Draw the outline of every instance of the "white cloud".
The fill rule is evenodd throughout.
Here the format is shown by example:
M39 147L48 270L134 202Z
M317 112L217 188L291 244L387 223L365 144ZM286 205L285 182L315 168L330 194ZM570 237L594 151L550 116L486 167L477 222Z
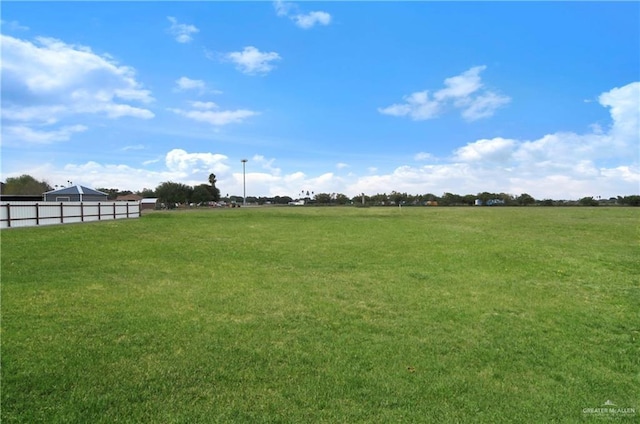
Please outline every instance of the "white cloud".
M214 89L210 89L205 82L206 81L201 80L193 79L183 76L175 81L176 85L173 91L179 92L192 91L196 91L200 95L207 93L210 94L222 94L222 91Z
M256 48L252 46L247 46L240 52L232 52L225 55L226 59L236 64L236 68L242 72L249 75L261 74L265 74L274 69L274 65L270 62L281 60L281 58L279 54L275 52L261 52Z
M177 114L199 122L204 122L216 126L221 126L233 123L241 123L247 118L260 114L257 112L245 109L233 110L187 110L171 108L169 110Z
M278 16L288 16L294 7L296 7L293 3L281 1L282 0L276 0L273 4L275 9Z
M123 151L142 150L146 149L144 148L146 147L142 144L138 144L136 145L132 145L126 146L121 149Z
M166 154L165 162L168 170L172 172L182 173L184 175L189 175L193 174L211 172L217 173L226 172L230 167L223 162L228 159L226 155L207 153L189 153L182 149L174 149Z
M462 117L469 121L472 121L493 116L493 115L497 109L510 102L510 98L491 92L486 92L462 104L466 106L462 112Z
M88 128L83 125L64 126L56 129L42 130L35 129L22 125L3 125L2 130L2 146L13 145L19 145L23 143L34 144L49 144L59 142L68 141L74 133L85 132Z
M378 109L379 113L395 116L408 116L415 120L425 120L433 118L439 113L440 107L440 102L429 99L429 95L428 91L423 91L421 92L416 92L410 95L404 97L405 103L401 104L394 104L385 108Z
M149 109L129 104L133 102L148 104L154 100L149 90L144 89L135 77L135 72L132 68L118 64L109 55L97 55L88 47L71 45L55 39L39 37L33 42L5 35L0 35L2 43L2 117L4 125L20 127L14 132L16 136L22 132L26 140L45 139L52 141L66 140L74 131L68 132L63 128L79 128L73 124L51 130L42 127L88 114L102 114L109 118L132 117L146 119L154 118L154 114Z
M250 117L259 114L257 112L246 109L230 110L220 110L220 108L216 103L208 101L190 101L191 110L187 110L176 108L169 108L168 110L180 115L196 121L208 123L215 126L220 126L232 123L239 123ZM182 77L175 82L180 90L204 89L205 83L200 80L194 80L186 77Z
M434 159L434 157L432 154L424 152L419 152L414 156L414 160L419 161L424 161Z
M378 109L379 113L394 116L407 116L414 120L426 120L436 118L447 106L462 110L461 115L466 120L471 121L492 116L498 108L510 102L510 98L496 93L492 91L484 89L479 75L487 66L475 66L461 74L444 80L445 88L438 90L431 97L428 90L416 92L403 97L404 103L394 104L390 106Z
M297 26L304 29L308 29L311 28L317 24L324 25L329 25L331 21L331 14L321 11L313 11L306 14L299 14L292 17Z
M441 101L450 98L458 99L461 98L466 98L481 88L482 86L481 80L479 75L481 71L485 70L487 66L477 66L471 68L460 75L444 79L444 83L446 87L437 91L434 96L436 100Z
M254 155L249 163L255 163L259 165L263 169L267 170L271 175L275 176L279 176L281 172L280 168L274 166L275 158L267 159L262 155Z
M306 13L301 12L299 6L294 3L277 0L274 3L274 7L278 16L287 17L293 21L297 26L303 29L309 29L318 24L326 26L330 24L332 19L331 15L329 13L322 11L313 11Z
M193 25L184 24L180 24L175 17L168 16L167 19L171 22L171 26L167 31L174 37L177 42L182 43L188 43L193 40L192 34L198 33L199 29Z
M640 134L640 115L638 105L640 97L640 82L635 82L625 86L613 89L599 96L598 101L602 106L609 107L613 122L611 130L611 135L624 144L638 141L638 134Z
M455 159L462 162L504 162L511 159L516 143L514 140L498 138L492 139L483 139L467 145L456 150L455 155Z
M276 159L254 154L247 164L246 187L248 196L298 196L301 189L322 193L343 193L351 197L363 192L369 195L395 190L414 194L441 193L473 194L484 191L517 194L528 193L536 198L575 199L586 196L608 196L637 194L640 186L640 169L637 156L640 143L637 112L640 108L639 82L608 90L600 96L600 104L610 110L611 122L607 130L582 134L571 132L559 132L544 134L534 140L521 140L510 138L486 138L470 142L452 151L449 157L440 157L419 153L413 158L424 162L417 165L401 165L387 172L371 167L369 163L350 164L348 177L324 171L311 176L301 171L303 164L288 170L275 166ZM40 179L46 179L53 182L70 180L96 187L117 187L122 189L139 190L145 187L154 188L163 181L176 181L191 185L206 183L209 172L216 172L221 192L238 195L242 193L242 167L238 157L232 160L222 153L190 152L180 149L174 149L167 153L162 163L146 162L149 166L162 166L159 170L139 169L124 165L100 164L93 162L78 165L71 164L57 170L50 165L25 166L13 173L6 172L5 176L18 176L26 173ZM335 162L329 162L326 169L335 169ZM206 108L203 112L216 112Z
M336 166L337 169L344 169L349 167L349 165L345 163L337 163Z
M24 26L19 23L20 22L14 21L10 21L0 20L0 23L4 29L12 31L28 31L29 27Z
M218 105L213 102L192 101L190 103L194 108L199 109L207 109L205 110L213 109L217 109Z
M201 91L205 89L205 82L201 80L197 80L188 78L183 76L175 81L176 83L176 90L180 91L193 90L199 90Z

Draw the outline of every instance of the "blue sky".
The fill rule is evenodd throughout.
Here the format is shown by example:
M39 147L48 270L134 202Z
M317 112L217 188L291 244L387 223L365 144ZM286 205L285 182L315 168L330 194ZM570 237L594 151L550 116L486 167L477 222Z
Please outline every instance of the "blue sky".
M222 194L242 194L242 158L246 158L247 196L297 195L304 190L352 195L387 192L475 194L482 191L530 194L537 198L575 199L585 196L614 196L640 193L640 3L630 2L199 2L2 2L2 180L28 173L53 185L69 182L95 187L141 190L169 181L195 185L207 182L208 175L215 172Z

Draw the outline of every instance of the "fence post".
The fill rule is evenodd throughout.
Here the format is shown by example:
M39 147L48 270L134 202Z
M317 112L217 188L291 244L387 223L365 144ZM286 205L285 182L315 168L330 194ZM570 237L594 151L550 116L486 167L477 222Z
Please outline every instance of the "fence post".
M63 223L64 223L64 209L63 202L60 202L60 222Z
M98 219L100 222L101 218L101 202L98 202Z
M7 225L9 229L11 226L11 219L10 208L10 204L8 203L6 204L7 210Z
M81 214L81 222L84 222L84 204L82 201L80 204L81 212L80 210Z
M39 222L39 205L36 201L35 207L36 217L36 226L40 225Z
M126 217L129 218L129 203L127 200L126 205Z
M116 220L116 202L113 202L113 219Z

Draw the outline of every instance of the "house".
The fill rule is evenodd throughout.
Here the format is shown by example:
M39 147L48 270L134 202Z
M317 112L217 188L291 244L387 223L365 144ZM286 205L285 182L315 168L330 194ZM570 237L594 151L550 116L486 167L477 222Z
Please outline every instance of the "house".
M158 199L156 198L144 198L140 200L140 210L151 210L158 209L159 207Z
M108 201L108 194L83 186L76 185L74 186L66 187L46 192L43 195L44 201L67 202L98 201Z
M131 201L140 202L143 198L142 196L135 194L129 194L125 195L117 196L116 201Z

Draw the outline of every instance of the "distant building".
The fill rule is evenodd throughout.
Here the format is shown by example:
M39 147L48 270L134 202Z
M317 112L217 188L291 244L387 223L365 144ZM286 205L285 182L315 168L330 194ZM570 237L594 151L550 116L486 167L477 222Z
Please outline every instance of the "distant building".
M159 206L158 199L156 198L144 198L140 200L140 210L153 210L158 208Z
M493 206L504 205L505 201L502 199L490 199L483 203L484 202L480 199L476 199L474 205L477 206L484 206L482 205L489 206Z
M142 196L135 194L130 194L118 196L117 195L116 201L133 201L138 202L142 200L143 198Z
M89 188L78 185L67 187L50 191L43 194L44 201L67 202L98 201L108 201L108 194Z

